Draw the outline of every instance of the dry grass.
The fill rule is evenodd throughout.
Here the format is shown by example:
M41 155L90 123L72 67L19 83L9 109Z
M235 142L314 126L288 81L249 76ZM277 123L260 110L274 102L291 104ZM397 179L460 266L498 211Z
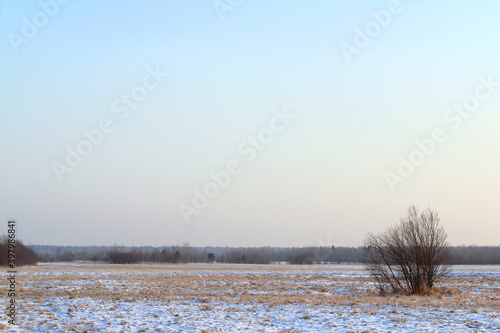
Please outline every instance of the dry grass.
M203 311L211 311L212 309L212 307L208 305L205 304L203 305L199 308Z
M125 266L121 265L55 266L41 265L43 266L24 267L19 278L19 294L26 298L43 299L49 297L74 299L87 297L97 299L132 302L143 301L198 301L203 311L209 311L220 302L237 304L262 303L272 307L283 305L303 304L313 306L323 305L356 307L361 304L388 304L414 307L424 305L429 307L478 308L487 306L500 309L500 290L494 277L483 275L466 275L449 278L424 296L391 295L381 298L368 276L352 274L352 268L326 268L318 266L306 269L302 266L268 265L138 265ZM78 310L69 309L68 314ZM364 273L360 266L359 273Z

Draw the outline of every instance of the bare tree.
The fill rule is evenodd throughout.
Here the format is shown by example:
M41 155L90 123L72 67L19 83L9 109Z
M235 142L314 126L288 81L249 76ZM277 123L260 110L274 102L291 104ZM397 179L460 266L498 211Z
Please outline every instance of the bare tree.
M207 257L209 263L214 263L215 261L215 254L213 253L209 253Z
M449 272L446 264L448 257L448 244L446 240L447 236L443 227L439 225L439 215L429 209L420 212L413 206L408 209L407 217L401 219L400 223L377 235L369 234L365 240L365 247L367 255L367 268L374 279L381 293L385 294L389 290L393 292L402 292L412 294L424 294L429 292L437 282L441 280Z

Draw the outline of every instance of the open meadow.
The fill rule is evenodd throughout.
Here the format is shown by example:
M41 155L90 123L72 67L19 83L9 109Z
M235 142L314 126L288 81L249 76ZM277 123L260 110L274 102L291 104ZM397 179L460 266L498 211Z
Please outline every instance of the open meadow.
M0 331L7 332L289 332L500 332L500 266L455 266L447 280L440 284L440 292L429 296L379 296L375 286L362 266L326 265L303 266L281 265L235 265L201 264L155 265L150 264L120 265L81 263L52 263L20 268L17 279L17 327L8 324L5 314L0 321Z

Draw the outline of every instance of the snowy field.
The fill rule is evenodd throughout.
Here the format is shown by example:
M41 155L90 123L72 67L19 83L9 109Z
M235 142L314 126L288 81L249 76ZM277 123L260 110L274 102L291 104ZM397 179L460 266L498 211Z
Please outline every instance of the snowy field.
M18 326L9 325L5 313L0 320L0 332L266 332L500 332L500 266L462 266L453 268L451 276L442 284L442 294L430 296L378 296L373 284L361 266L318 265L313 266L265 265L104 265L76 264L43 264L33 267L20 267L17 279ZM3 298L2 308L7 307L7 299Z

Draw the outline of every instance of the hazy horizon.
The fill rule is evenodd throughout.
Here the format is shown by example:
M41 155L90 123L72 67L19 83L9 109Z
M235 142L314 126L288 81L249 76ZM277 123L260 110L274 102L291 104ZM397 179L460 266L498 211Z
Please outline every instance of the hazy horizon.
M289 1L211 1L188 3L152 1L0 1L1 71L0 158L0 235L7 232L7 220L14 218L18 221L17 238L28 244L157 246L188 243L192 246L360 246L367 232L379 232L400 220L410 205L438 212L451 245L499 245L500 145L500 48L499 1L378 1L293 3Z
M330 244L329 246L320 242L314 244L295 246L291 245L287 246L262 245L258 246L244 246L208 245L207 244L195 245L189 243L169 244L161 244L157 245L145 244L138 244L134 245L124 244L53 244L28 243L22 242L28 246L42 246L65 247L120 247L129 248L152 247L156 248L179 247L184 247L186 246L196 248L225 248L223 247L232 248L304 248L327 247L335 246L336 247L355 248L364 246L363 244L353 245L340 245ZM472 244L449 244L450 247L491 247L495 248L500 246L500 244L486 244L482 245Z

